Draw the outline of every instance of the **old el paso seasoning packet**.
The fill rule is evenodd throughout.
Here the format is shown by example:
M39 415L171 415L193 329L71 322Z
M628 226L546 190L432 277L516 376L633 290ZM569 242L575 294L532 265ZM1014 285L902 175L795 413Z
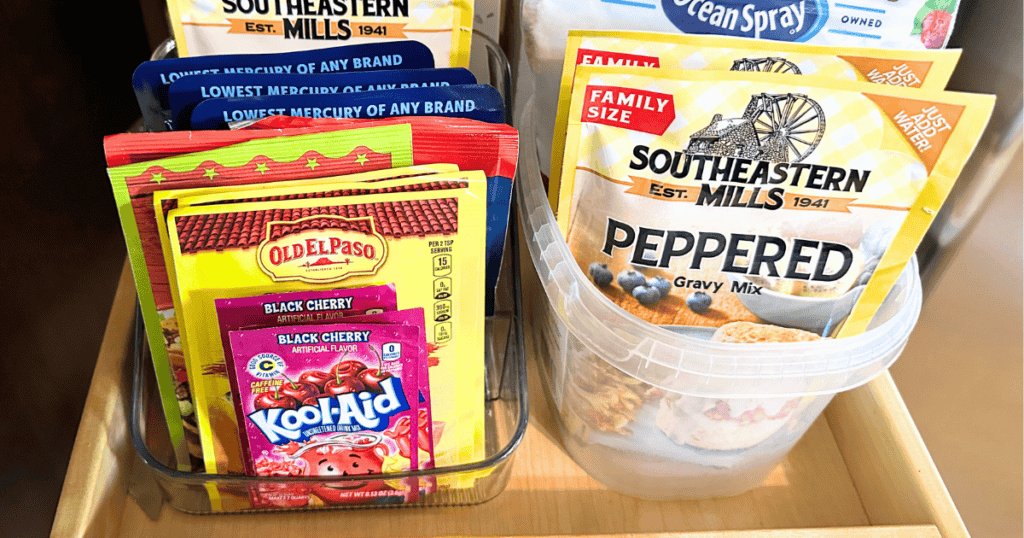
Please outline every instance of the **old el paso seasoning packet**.
M272 54L235 54L188 58L173 58L143 62L134 72L132 82L143 117L145 129L149 131L165 131L170 128L171 110L168 94L169 86L182 77L201 74L264 73L293 74L320 74L356 71L370 71L394 69L425 69L434 67L434 60L430 50L419 42L406 41L394 43L372 43L335 47L328 49Z
M557 116L554 121L551 162L560 163L564 152L564 138L576 65L624 66L723 71L751 71L823 77L938 90L944 89L960 56L960 50L927 50L915 51L846 47L836 47L727 37L638 32L572 30L569 34L558 97ZM551 172L549 196L555 210L558 194L559 171L557 164ZM537 124L538 135L552 132L551 114L542 114Z
M456 85L458 86L414 88L339 94L291 95L230 99L209 99L198 104L192 112L191 124L194 129L204 130L228 128L234 122L257 120L276 115L317 118L344 118L377 119L401 116L438 116L470 119L492 123L505 123L504 101L496 89L488 85Z
M470 51L474 6L472 0L338 0L316 2L289 0L167 0L176 43L182 56L200 56L262 50L277 52L319 48L340 44L413 40L424 44L430 48L440 67L468 67Z
M991 115L994 97L787 75L580 66L571 106L558 221L579 264L613 302L649 322L678 329L750 321L827 334L845 321L838 338L862 333L913 253L950 190Z
M314 181L295 182L289 185L272 188L261 188L253 193L259 197L249 197L249 193L230 192L202 193L178 199L178 207L201 206L232 203L290 199L326 199L331 198L395 192L414 192L453 189L464 189L468 187L467 180L483 183L484 177L480 171L467 172L463 171L420 176L405 177L359 183L348 181L349 177L338 178L345 188L325 191L322 182ZM450 299L454 293L447 279L442 278L434 282L433 299L440 301ZM301 250L308 251L316 245L309 243L297 247ZM434 428L439 432L444 429L444 421L437 421ZM423 428L430 421L424 416ZM458 448L446 445L445 449ZM246 200L239 200L238 196L243 196ZM380 314L385 318L391 314ZM222 326L222 337L226 329ZM436 346L432 346L432 350L436 352ZM208 364L203 371L210 369ZM476 441L482 443L482 438ZM221 301L214 301L219 305Z
M519 135L515 128L501 124L490 124L459 118L421 117L406 117L381 120L336 119L326 118L319 119L279 116L263 119L244 130L231 133L259 133L261 129L283 128L287 133L296 128L319 130L341 129L370 122L374 125L409 123L413 128L414 163L421 164L443 162L456 164L462 170L481 170L487 175L487 287L485 293L488 316L494 311L494 291L499 277L509 219L512 185L518 163Z
M313 95L388 90L407 88L476 84L476 77L466 68L445 68L441 69L407 69L313 75L281 74L232 74L192 75L178 79L169 88L168 97L175 130L189 130L191 114L196 105L207 99L220 98L228 99L285 95Z
M180 207L218 203L229 203L267 201L305 197L314 197L295 194L294 188L328 185L335 187L340 183L354 183L353 187L360 187L360 182L372 182L397 178L418 177L459 170L453 165L439 164L387 169L330 177L259 184L242 190L243 194L238 194L239 187L225 186L163 191L158 191L153 194L153 204L172 298L175 308L180 308L180 298L176 284L176 277L173 262L171 245L166 216L170 210ZM343 195L342 190L324 191L322 186L317 197ZM375 189L362 189L367 194L376 193ZM352 189L343 189L346 195L352 193ZM310 192L318 190L314 187Z
M271 132L267 137L203 152L187 153L189 145L202 145L209 133L189 133L172 156L109 168L108 172L125 237L162 402L177 460L184 470L190 470L189 455L202 459L199 436L185 434L198 428L193 402L194 387L189 383L180 332L153 207L153 193L162 190L231 186L328 176L411 165L411 132L408 126L381 126L354 130L286 137ZM156 141L177 133L144 134L108 136L104 141L108 161L122 162L126 155L140 152L148 157L166 145Z
M267 476L284 465L295 470L297 475L321 477L367 475L368 481L314 482L310 493L329 505L403 502L414 499L419 488L368 476L418 469L418 436L411 437L411 448L401 447L391 436L400 418L418 416L420 401L418 386L418 363L425 361L424 346L416 340L422 333L414 326L337 323L232 331L229 336L239 390L238 399L239 420L244 420L244 439L249 457L246 465L250 474ZM313 384L289 382L306 374L330 371L334 377L324 382L322 389ZM306 492L293 491L294 499L266 499L274 506L294 507Z
M479 458L482 447L475 444L475 432L483 426L483 297L474 291L483 286L485 182L480 179L467 180L468 188L415 192L397 192L362 196L188 207L171 210L168 220L182 306L191 371L204 371L207 364L221 361L220 332L208 322L216 317L214 300L267 293L352 287L382 282L396 283L400 309L423 308L427 315L427 341L437 348L430 379L444 384L432 388L434 419L450 425L437 447L438 465L450 465ZM231 389L227 378L213 374L200 376L194 392L208 468L236 472L242 471L240 455L216 450L237 432L232 409L221 397ZM222 238L228 239L237 226L243 240L217 249ZM452 290L447 297L437 291ZM308 249L309 239L316 248Z

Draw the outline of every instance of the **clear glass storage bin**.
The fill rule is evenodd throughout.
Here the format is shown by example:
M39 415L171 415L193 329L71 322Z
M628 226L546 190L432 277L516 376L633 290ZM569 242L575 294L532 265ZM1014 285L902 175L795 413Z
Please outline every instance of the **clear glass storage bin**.
M175 469L172 463L159 403L153 398L155 390L148 347L140 314L136 318L129 433L137 455L128 490L146 512L155 518L164 503L182 512L205 514L209 513L354 508L382 508L467 505L482 503L500 494L508 483L515 451L525 435L528 420L526 371L520 311L519 266L517 227L511 224L508 231L501 275L496 293L496 313L486 319L485 458L479 461L457 466L378 475L380 481L414 483L418 481L458 484L458 488L440 489L433 493L419 495L417 500L402 504L370 505L335 505L311 504L301 507L266 506L252 502L262 494L292 490L311 490L314 486L351 487L368 482L365 475L329 477L261 477L181 472ZM472 66L480 66L475 73L480 81L495 86L505 99L508 117L512 118L510 68L507 60L497 44L482 34L474 33ZM154 53L154 59L173 56L173 42L167 42ZM222 498L230 497L223 510L215 511L210 494L215 491ZM516 210L514 202L510 222L514 223Z

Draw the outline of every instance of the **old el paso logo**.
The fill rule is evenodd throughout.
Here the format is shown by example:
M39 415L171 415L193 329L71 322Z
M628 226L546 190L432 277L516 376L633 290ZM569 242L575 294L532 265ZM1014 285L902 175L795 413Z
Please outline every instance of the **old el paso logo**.
M409 405L404 395L400 378L390 377L380 382L382 392L378 394L371 392L348 393L335 396L320 396L315 405L304 405L296 409L271 408L261 409L249 414L248 417L270 442L274 444L303 441L314 435L336 432L383 431L389 424L391 416L409 409Z
M675 26L685 33L725 35L784 41L805 41L819 32L828 16L828 3L824 0L757 0L750 2L735 2L715 0L661 0L666 15Z
M309 283L321 283L338 281L354 276L375 274L387 259L387 244L383 237L376 231L371 217L353 219L331 216L313 216L290 222L272 222L268 224L267 237L260 246L257 255L259 267L275 281L297 280ZM274 240L268 239L276 226L288 226L301 229L303 221L315 220L314 227L298 232L288 233Z

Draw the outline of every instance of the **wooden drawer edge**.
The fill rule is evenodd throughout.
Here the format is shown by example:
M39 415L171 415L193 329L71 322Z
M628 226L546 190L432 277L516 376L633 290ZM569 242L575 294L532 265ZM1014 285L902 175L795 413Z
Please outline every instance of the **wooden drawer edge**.
M831 528L793 529L693 532L675 533L653 533L598 535L588 535L587 538L937 538L941 536L934 525L915 525L913 526L886 526ZM566 538L566 536L546 535L537 535L533 536L521 536L516 538Z
M129 265L125 262L108 320L70 460L50 536L61 537L113 536L118 534L123 513L127 487L124 481L129 473L132 445L128 435L126 415L130 397L130 375L124 363L130 355L131 334L135 312L135 289Z
M825 412L829 424L872 525L922 524L935 526L943 538L969 537L968 532L909 413L889 373L885 372L870 383L856 389L837 395Z

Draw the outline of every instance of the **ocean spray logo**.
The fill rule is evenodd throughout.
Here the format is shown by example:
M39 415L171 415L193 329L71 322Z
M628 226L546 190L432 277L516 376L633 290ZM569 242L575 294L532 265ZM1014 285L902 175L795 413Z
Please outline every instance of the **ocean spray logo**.
M758 0L747 3L713 0L661 0L666 15L675 26L685 33L737 36L784 41L805 41L818 33L828 16L828 5L826 0Z
M261 409L249 414L248 417L272 444L285 444L292 441L305 441L315 434L338 432L382 431L388 427L391 416L409 409L409 405L404 395L400 378L391 377L379 382L382 392L378 394L369 391L342 394L332 397L324 396L318 397L316 405L304 405L296 409L271 408Z

